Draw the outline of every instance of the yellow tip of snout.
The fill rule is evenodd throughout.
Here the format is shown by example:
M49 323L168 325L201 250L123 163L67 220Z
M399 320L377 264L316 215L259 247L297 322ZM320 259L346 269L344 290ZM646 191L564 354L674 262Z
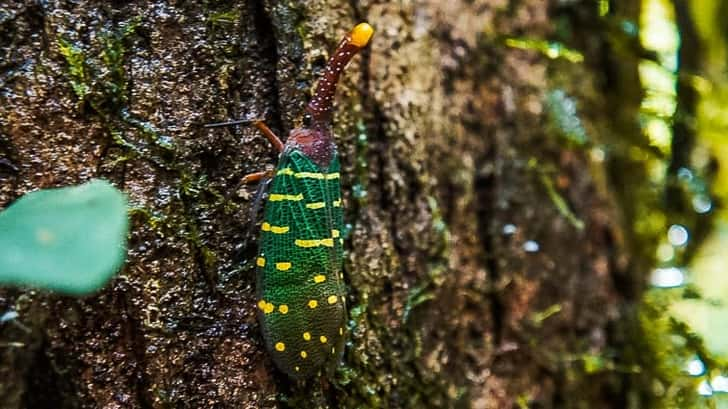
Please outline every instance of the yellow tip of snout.
M363 47L367 45L373 34L374 30L372 26L365 22L355 25L350 34L351 38L351 43L358 47Z

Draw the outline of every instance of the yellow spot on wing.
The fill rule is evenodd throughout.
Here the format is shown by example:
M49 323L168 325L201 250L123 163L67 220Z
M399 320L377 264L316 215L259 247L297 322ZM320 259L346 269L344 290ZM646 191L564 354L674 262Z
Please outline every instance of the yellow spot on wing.
M281 352L285 350L285 344L281 342L277 342L275 345L275 348L276 350Z
M287 314L289 309L288 310L288 306L284 304L283 304L279 306L279 312L283 314Z
M265 258L261 257L258 257L256 260L256 262L257 266L264 267L265 265Z
M276 175L286 175L293 176L297 178L306 178L324 180L322 179L330 180L339 178L340 174L337 172L327 174L316 172L295 172L290 168L284 168L277 171Z
M339 334L342 335L343 335L343 329L341 326L339 329Z
M318 305L318 304L317 300L309 300L308 304L307 305L312 309L317 307Z
M320 209L325 207L325 203L323 202L314 202L312 203L308 203L306 204L306 208L313 209Z
M305 172L299 172L295 174L296 179L297 178L305 178L320 179L324 179L325 177L323 173Z
M295 371L298 371L296 372L300 371L300 368L298 366L295 366Z
M265 310L266 302L266 301L261 299L258 303L257 306L258 304L259 309L264 310Z
M336 238L340 237L340 231L335 229L333 229L331 230L332 234L332 238Z
M279 234L283 234L288 232L290 228L288 227L290 226L273 226L266 222L264 222L261 227L262 232L263 231L269 231L273 233Z
M291 263L289 262L279 262L275 264L277 270L284 271L286 271L290 269L291 267Z
M309 240L297 239L294 242L296 246L305 248L314 247L324 246L329 247L333 247L333 239L329 238L324 239L313 239Z
M334 206L332 207L340 207L341 205L341 199L336 199L338 200L333 201L332 205Z
M307 359L307 352L304 350L303 349L300 353L301 357L305 359L306 357Z
M324 275L316 275L314 278L314 282L316 283L320 283L325 281L326 280L326 276Z
M338 298L336 295L332 295L327 298L327 302L330 304L335 304L337 302Z
M304 194L300 193L296 195L282 194L271 194L268 199L270 201L299 201L303 200L303 195Z
M268 314L274 311L275 307L274 304L267 302L264 307L262 311L266 314Z
M303 335L303 339L307 341L311 339L311 334L308 332L304 332Z
M327 341L327 337L322 335L321 337L320 335L320 342L322 343L326 343Z

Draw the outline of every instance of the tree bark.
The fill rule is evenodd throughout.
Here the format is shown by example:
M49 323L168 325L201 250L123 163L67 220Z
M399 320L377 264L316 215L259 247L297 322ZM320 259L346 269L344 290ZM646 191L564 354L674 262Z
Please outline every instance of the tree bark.
M640 10L629 1L613 1L606 17L590 2L546 2L538 0L362 1L117 2L11 1L0 7L0 156L13 166L0 164L0 206L32 190L81 183L93 177L106 177L130 196L132 225L127 262L116 278L98 294L78 300L34 290L0 289L0 311L18 311L17 325L0 324L0 400L3 408L475 407L609 408L638 407L649 400L624 369L633 361L623 351L635 332L635 309L651 259L629 231L638 214L632 200L645 166L603 146L638 145L642 137L636 119L641 96L634 39L616 27L619 20L635 21ZM327 56L347 29L364 19L376 27L373 42L350 66L338 93L334 124L343 164L342 179L348 227L344 276L349 290L349 336L344 361L334 376L305 386L292 384L275 370L264 348L255 315L255 185L236 189L242 175L273 166L277 156L254 128L202 129L204 123L244 117L262 118L281 136L297 125ZM581 62L537 45L558 43L583 56ZM533 47L513 46L513 38Z

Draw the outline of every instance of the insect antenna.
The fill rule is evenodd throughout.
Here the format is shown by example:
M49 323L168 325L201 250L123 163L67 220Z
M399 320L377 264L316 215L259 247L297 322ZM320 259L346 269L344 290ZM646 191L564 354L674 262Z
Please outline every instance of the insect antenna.
M239 120L225 121L223 122L203 124L203 127L206 128L222 127L229 126L245 124L248 125L258 121L257 119L243 119Z

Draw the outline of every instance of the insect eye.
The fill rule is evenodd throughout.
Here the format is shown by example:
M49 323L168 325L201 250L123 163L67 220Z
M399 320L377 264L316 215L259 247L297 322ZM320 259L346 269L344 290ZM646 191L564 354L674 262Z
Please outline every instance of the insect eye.
M310 127L312 120L312 116L308 113L306 113L303 118L303 126L306 127Z

